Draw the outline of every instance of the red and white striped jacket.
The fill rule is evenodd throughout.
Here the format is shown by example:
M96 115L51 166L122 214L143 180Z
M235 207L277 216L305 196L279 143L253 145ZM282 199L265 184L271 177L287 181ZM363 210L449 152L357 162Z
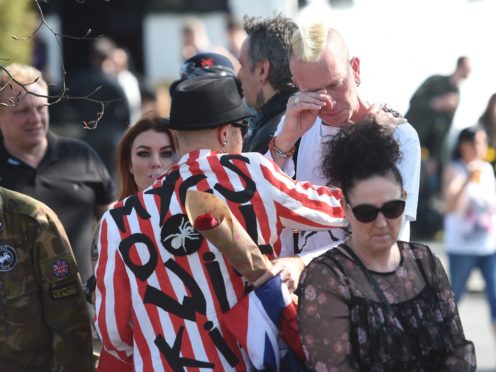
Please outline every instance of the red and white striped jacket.
M262 251L272 258L284 255L279 237L282 228L316 230L345 225L344 213L340 205L341 190L296 182L283 173L276 164L257 153L235 154L218 154L209 150L201 150L185 154L168 174L146 190L117 203L102 219L98 243L99 259L96 268L97 287L96 296L97 326L105 351L112 356L134 367L135 371L192 370L206 369L243 371L251 369L247 356L234 339L218 321L219 316L233 307L246 292L244 281L227 262L216 248L192 228L185 213L184 204L187 189L210 191L222 198Z

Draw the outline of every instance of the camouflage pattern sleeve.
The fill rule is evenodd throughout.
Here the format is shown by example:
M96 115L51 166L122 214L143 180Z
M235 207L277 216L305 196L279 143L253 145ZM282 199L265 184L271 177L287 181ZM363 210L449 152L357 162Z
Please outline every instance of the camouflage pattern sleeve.
M51 210L45 209L45 221L41 221L39 232L35 238L34 257L36 275L42 291L43 311L45 320L53 335L52 342L56 369L73 372L93 370L92 343L90 320L74 256L65 232L56 215Z

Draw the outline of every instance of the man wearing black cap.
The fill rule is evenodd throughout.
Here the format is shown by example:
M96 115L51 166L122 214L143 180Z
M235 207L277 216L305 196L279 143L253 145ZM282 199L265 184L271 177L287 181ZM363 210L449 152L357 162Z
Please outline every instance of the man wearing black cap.
M203 368L218 370L250 370L251 366L246 352L218 320L245 295L245 282L233 269L213 244L205 240L190 224L184 206L187 189L211 192L223 199L263 253L274 259L285 254L279 238L282 227L298 229L317 229L345 225L340 190L297 183L286 175L271 161L256 153L242 154L241 150L247 115L237 84L232 77L202 76L186 80L178 85L172 99L170 127L176 130L181 158L165 177L146 190L117 203L102 219L99 240L99 261L96 268L97 288L96 308L98 330L104 345L102 367L112 367L116 370L152 371ZM275 263L275 271L282 271L283 280L289 274L284 265L302 265L300 258L288 257Z
M228 76L235 77L236 75L233 64L226 56L216 53L198 53L185 61L181 67L180 72L180 78L172 83L169 89L170 95L172 96L177 85L183 81L192 77L208 75L217 76Z

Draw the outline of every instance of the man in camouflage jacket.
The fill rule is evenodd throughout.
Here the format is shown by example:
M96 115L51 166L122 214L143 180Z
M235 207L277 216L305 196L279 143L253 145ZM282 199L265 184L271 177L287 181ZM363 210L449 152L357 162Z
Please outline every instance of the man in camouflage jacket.
M92 371L92 344L90 322L73 254L65 232L55 213L43 204L22 194L0 188L0 371Z

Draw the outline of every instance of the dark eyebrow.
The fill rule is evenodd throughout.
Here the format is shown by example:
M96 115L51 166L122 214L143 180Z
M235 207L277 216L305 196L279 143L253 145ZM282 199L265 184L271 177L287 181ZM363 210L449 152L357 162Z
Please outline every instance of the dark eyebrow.
M149 146L144 145L140 145L135 148L137 149L148 149L148 150L152 148ZM173 146L171 145L166 145L168 146L163 146L159 149L161 150L171 148L169 149L173 149Z

